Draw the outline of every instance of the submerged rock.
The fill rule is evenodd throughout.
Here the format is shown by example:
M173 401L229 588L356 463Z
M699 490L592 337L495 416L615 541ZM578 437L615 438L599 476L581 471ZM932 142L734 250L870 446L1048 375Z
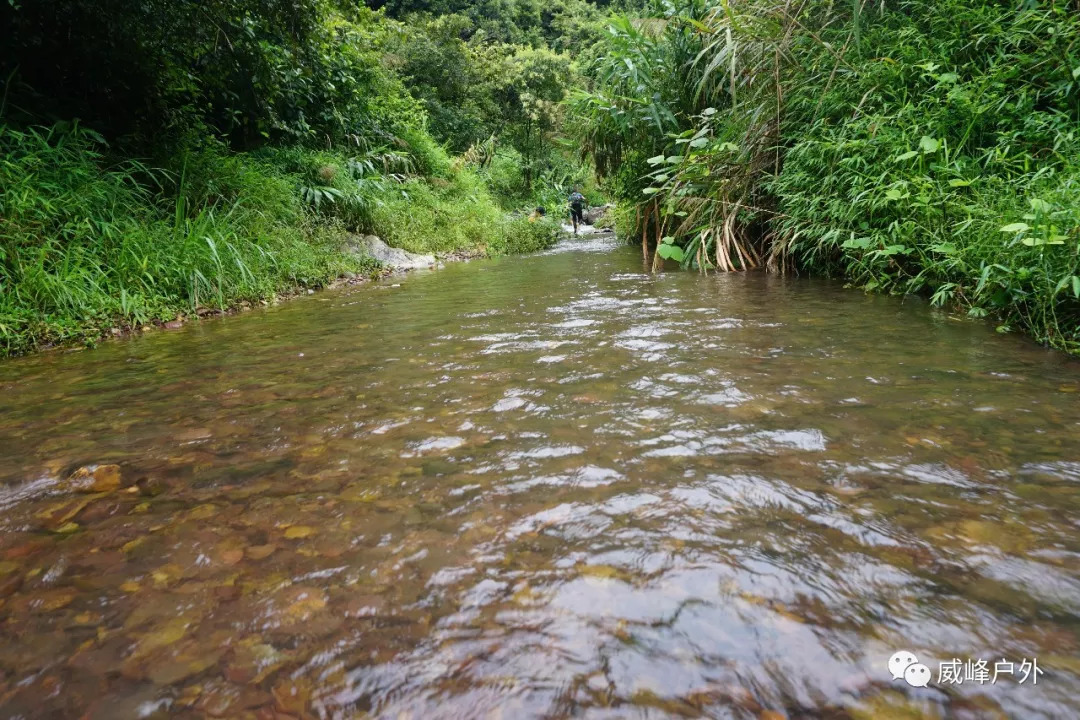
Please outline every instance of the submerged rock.
M66 481L67 490L89 493L109 492L118 489L121 484L121 471L118 465L100 465L88 467L82 467L76 470Z
M400 269L409 269L426 268L435 264L436 260L433 255L412 253L399 248L392 248L379 238L373 235L360 236L351 234L347 239L345 247L346 252L368 255L384 265Z
M83 497L81 498L68 498L50 505L35 513L43 528L56 531L64 527L90 503L93 498Z

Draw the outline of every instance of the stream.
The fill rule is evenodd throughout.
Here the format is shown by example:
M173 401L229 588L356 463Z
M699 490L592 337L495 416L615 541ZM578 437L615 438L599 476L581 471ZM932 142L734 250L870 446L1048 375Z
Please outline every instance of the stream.
M534 256L477 261L300 298L277 306L75 351L0 362L0 718L654 718L1077 718L1080 711L1080 362L911 299L865 295L829 281L762 274L646 273L639 248L588 236ZM926 688L892 677L887 661L904 649L933 671ZM943 674L954 659L971 671L958 684Z

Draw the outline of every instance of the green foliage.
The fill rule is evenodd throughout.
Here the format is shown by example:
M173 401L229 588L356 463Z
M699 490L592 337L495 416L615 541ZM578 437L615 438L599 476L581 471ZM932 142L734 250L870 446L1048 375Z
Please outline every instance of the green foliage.
M492 254L501 254L531 251L549 246L556 238L556 227L551 221L536 223L506 217L493 199L483 179L475 170L466 167L453 172L448 179L416 179L386 189L375 208L371 230L393 246L424 253L441 253L482 249Z
M408 154L413 158L418 173L428 176L446 177L450 170L452 163L446 151L427 132L417 129L411 129L402 134L401 141L407 149Z
M517 150L526 193L531 192L531 183L549 167L554 135L562 126L562 99L575 80L569 55L542 48L490 42L485 34L475 35L468 43L462 38L472 30L472 21L464 15L449 15L429 19L416 18L408 25L403 26L388 45L389 57L402 74L414 95L424 103L430 118L429 127L434 136L459 153L491 137L497 144Z
M531 221L525 216L518 216L504 220L500 232L491 250L500 254L529 253L545 249L553 245L557 241L560 230L559 223L549 216Z
M478 38L477 42L469 43L462 38L473 30L472 22L467 16L455 14L437 17L412 17L409 23L398 26L397 31L389 36L386 47L387 57L403 78L413 95L423 103L428 115L428 128L433 135L456 152L462 152L474 143L501 130L501 113L494 97L495 89L502 83L498 73L504 57L512 46L494 46Z
M373 221L373 210L378 198L388 187L403 182L415 173L417 163L412 155L383 148L353 155L308 150L294 146L285 148L265 148L253 156L262 160L279 174L292 180L295 191L313 213L319 217L336 219L348 230L353 231L370 227Z
M489 164L482 172L492 192L502 205L510 209L522 207L530 203L532 196L530 189L525 186L521 155L511 147L496 151Z
M852 71L812 98L809 89L796 89L788 103L800 136L787 153L783 172L769 182L780 216L774 224L783 247L800 265L827 272L840 267L853 282L870 289L930 294L935 304L966 306L974 317L992 313L1058 347L1080 350L1080 309L1071 279L1080 273L1080 213L1075 200L1080 181L1080 85L1069 69L1080 65L1080 16L1060 6L1011 8L992 3L910 1L898 11L864 18L863 42L884 57L852 56Z
M572 77L569 57L546 49L524 49L517 50L506 62L502 93L511 142L521 155L524 185L530 190L533 181L544 169L551 150L552 134L561 124L562 102Z
M129 3L121 6L106 0L51 0L0 6L0 26L7 27L10 41L0 46L0 68L4 77L14 73L18 84L10 99L14 106L37 105L39 111L78 116L110 137L132 137L140 148L161 146L165 134L177 140L191 129L208 130L228 139L234 147L249 148L272 139L324 144L385 138L423 122L417 106L395 77L384 70L374 47L383 29L365 11L349 23L321 0L226 0L209 4L187 0L165 3Z
M574 106L584 143L583 150L595 159L598 173L603 177L618 172L627 153L642 153L649 157L669 145L668 134L679 129L699 104L696 98L693 75L687 72L701 48L699 36L692 25L703 12L698 2L683 8L689 14L684 17L671 12L653 22L636 21L623 17L615 18L610 28L605 52L595 60L588 73L596 78L596 89L593 93L583 92L575 97ZM630 198L637 186L621 188Z
M592 204L602 204L605 200L605 195L597 186L591 167L583 163L572 153L553 144L548 150L540 176L534 179L531 187L526 186L521 154L512 148L502 148L495 153L487 167L482 169L481 173L499 204L506 210L532 209L537 206L548 208L557 213L566 205L567 198L575 187L580 187Z
M392 246L416 252L445 252L475 248L488 242L498 229L501 214L482 182L474 172L465 168L448 179L414 179L387 190L381 197L375 209L372 230L377 229L379 236Z
M96 135L75 126L19 131L0 124L0 332L0 353L13 354L56 342L95 338L109 329L172 319L178 314L227 307L242 301L257 301L300 286L317 286L345 271L362 271L365 265L339 253L339 234L331 223L318 223L305 211L290 179L276 174L263 165L210 148L189 155L177 174L152 170L132 162L109 166ZM165 204L161 188L172 188L171 204Z
M341 252L344 232L370 232L412 250L515 252L544 247L554 239L554 222L528 223L502 213L565 192L567 181L587 174L557 144L562 126L561 101L576 78L568 50L596 40L598 12L582 0L562 0L543 6L531 0L401 8L452 14L412 16L403 24L359 4L308 0L242 0L115 3L108 0L0 3L0 25L7 30L0 54L0 350L11 354L62 340L93 339L111 329L155 322L293 291L369 265ZM446 149L467 153L455 161Z
M574 99L574 115L585 148L620 198L637 206L631 224L639 236L660 246L659 254L700 270L792 267L845 276L866 289L927 293L935 303L962 306L978 317L992 312L1058 347L1080 350L1080 279L1080 215L1075 202L1080 173L1080 91L1080 16L1065 4L906 0L881 5L810 0L797 6L775 0L684 2L654 7L655 18L614 24L595 89Z
M559 50L580 51L590 46L602 33L601 12L595 7L606 3L593 3L582 0L482 0L434 0L369 0L368 5L384 9L390 17L405 19L412 25L418 17L458 17L465 21L464 25L455 24L462 39L473 39L475 35L494 42L538 47L545 45Z

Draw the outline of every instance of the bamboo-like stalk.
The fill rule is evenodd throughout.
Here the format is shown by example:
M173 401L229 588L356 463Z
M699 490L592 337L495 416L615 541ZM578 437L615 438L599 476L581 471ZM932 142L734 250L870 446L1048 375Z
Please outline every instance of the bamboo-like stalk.
M657 203L657 224L656 247L658 249L662 241L664 231L666 224L660 221L660 215ZM655 273L659 272L663 265L663 257L655 249L654 251L651 271L655 274Z
M642 236L642 243L643 261L648 262L648 254L647 239L645 234L644 225L641 224L642 220L642 216L640 206L635 208L635 228L641 228Z

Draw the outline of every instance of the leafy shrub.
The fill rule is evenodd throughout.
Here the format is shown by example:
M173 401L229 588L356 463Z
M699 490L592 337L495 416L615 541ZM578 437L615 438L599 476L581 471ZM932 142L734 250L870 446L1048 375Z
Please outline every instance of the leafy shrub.
M526 216L518 216L504 220L498 236L498 240L491 249L501 254L529 253L545 249L553 245L557 241L560 228L558 223L549 216L532 221Z
M575 99L575 112L585 148L620 198L636 206L631 225L643 242L663 243L663 254L697 269L795 268L845 276L865 289L928 294L936 304L964 307L975 317L991 314L1056 346L1080 351L1080 215L1074 199L1080 176L1080 16L1062 4L913 0L874 4L811 0L798 6L773 0L739 3L688 0L656 7L660 23L618 21L594 67L599 86Z
M10 41L0 45L0 77L17 79L11 105L34 107L40 115L80 116L112 138L125 137L142 149L158 149L194 130L227 139L234 149L248 149L273 141L314 145L383 142L423 123L423 111L396 76L386 70L375 50L385 29L370 11L355 8L347 21L333 6L320 0L224 0L208 4L182 0L160 3L115 3L108 0L54 0L50 2L0 3L0 23Z
M420 129L410 129L401 134L406 151L413 160L415 164L416 171L423 176L444 178L448 176L451 166L451 161L446 151L426 132Z
M391 245L415 252L432 253L468 249L486 245L497 235L501 213L479 176L467 167L450 174L449 178L413 179L401 184L384 188L373 211L372 223L369 229Z
M530 192L525 186L520 153L511 148L501 148L493 155L489 166L482 172L492 192L502 206L506 208L518 208L530 201Z
M851 70L842 81L814 93L809 84L798 87L789 101L796 130L781 173L767 183L777 200L777 236L799 265L822 272L840 271L863 288L930 295L935 304L966 306L972 316L996 315L1059 347L1080 350L1080 211L1074 202L1080 181L1080 55L1073 40L1080 34L1080 16L1057 7L1018 9L987 2L907 0L899 11L865 19L864 43L889 59L853 53Z
M404 248L429 251L487 247L492 252L533 249L547 242L540 226L507 221L481 176L464 160L452 162L442 142L481 143L491 151L501 139L518 159L496 169L498 198L507 209L532 201L530 184L548 195L565 180L564 154L555 149L563 98L573 76L570 56L544 45L556 27L571 33L563 49L595 35L595 9L581 0L560 0L544 12L528 1L455 7L459 14L411 19L408 27L360 4L301 0L224 0L214 3L117 3L106 0L0 3L0 21L11 41L0 45L0 325L0 352L19 352L56 341L93 338L117 326L136 325L322 283L341 272L366 268L339 248L345 232L373 232ZM76 123L53 123L53 117L83 117L100 135ZM510 32L518 45L493 37L493 30Z

